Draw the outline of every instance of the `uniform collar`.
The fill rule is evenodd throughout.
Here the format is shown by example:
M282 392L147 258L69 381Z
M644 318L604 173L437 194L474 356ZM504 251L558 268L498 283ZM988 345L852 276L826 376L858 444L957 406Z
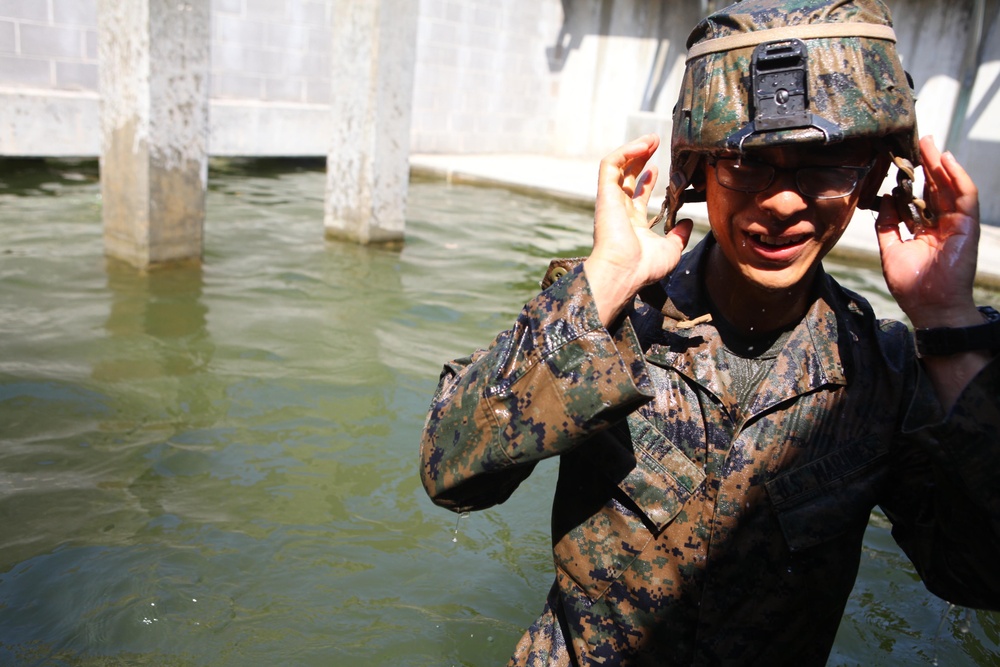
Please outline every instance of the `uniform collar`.
M715 326L709 322L690 324L710 312L702 277L709 250L715 241L710 233L693 249L684 255L673 274L653 287L659 293L649 301L657 301L663 317L661 336L648 348L647 359L650 363L675 370L706 388L727 404L736 402L729 389L732 384L728 371L717 363L722 342ZM821 267L816 279L815 299L804 317L793 330L775 362L774 372L762 386L754 404L755 411L826 385L845 385L848 377L842 354L844 336L849 335L837 314L844 306L845 295Z

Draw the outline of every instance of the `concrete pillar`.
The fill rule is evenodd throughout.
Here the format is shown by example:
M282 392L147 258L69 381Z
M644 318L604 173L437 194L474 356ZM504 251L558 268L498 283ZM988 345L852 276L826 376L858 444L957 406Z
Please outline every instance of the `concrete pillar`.
M332 109L331 145L328 156L325 213L326 236L366 243L402 241L405 227L405 210L409 170L409 139L416 46L418 3L413 0L334 0L331 91Z
M167 262L201 258L207 175L209 112L210 0L98 0L98 46L102 136L101 169L105 253L141 268Z

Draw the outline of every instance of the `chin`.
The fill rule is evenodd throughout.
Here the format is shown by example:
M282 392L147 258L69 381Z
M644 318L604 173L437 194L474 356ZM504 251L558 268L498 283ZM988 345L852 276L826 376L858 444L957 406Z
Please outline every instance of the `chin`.
M749 283L761 291L775 293L792 290L807 281L809 271L784 269L775 271L753 270L744 274Z

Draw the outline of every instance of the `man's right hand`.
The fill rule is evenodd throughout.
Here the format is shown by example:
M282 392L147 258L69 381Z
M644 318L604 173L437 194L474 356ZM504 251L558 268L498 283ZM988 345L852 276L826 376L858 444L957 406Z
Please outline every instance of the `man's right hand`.
M613 322L641 288L665 277L675 268L690 237L692 226L691 220L682 220L665 236L650 230L647 210L649 197L656 182L657 172L655 165L643 172L647 162L659 145L659 139L654 133L641 137L617 149L601 161L595 210L594 247L584 266L602 323L607 326Z

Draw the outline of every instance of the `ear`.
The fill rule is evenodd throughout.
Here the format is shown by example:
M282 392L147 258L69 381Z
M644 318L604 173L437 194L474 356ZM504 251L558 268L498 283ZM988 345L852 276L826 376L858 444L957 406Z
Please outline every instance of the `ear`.
M706 188L706 170L705 161L701 160L691 177L690 185L696 192L704 192Z
M687 165L688 177L688 188L703 197L706 190L707 161L704 155L697 154L693 154L690 159ZM705 201L702 197L693 201Z
M880 150L873 166L866 176L859 189L858 208L879 211L880 200L878 196L878 192L888 173L889 168L892 163L891 156L887 150Z

